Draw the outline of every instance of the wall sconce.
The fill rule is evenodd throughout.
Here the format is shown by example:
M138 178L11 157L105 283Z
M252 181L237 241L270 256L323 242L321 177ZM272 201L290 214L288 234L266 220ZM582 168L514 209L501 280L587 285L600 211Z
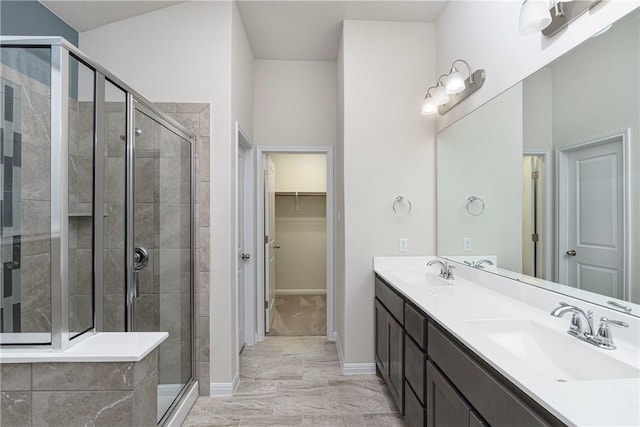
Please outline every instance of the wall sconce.
M474 73L466 61L459 59L453 62L448 74L444 74L439 77L436 85L428 88L422 105L421 114L426 115L431 114L437 111L442 115L447 112L463 100L479 89L484 84L485 78L485 74L484 70L476 70ZM466 66L469 76L466 80L455 66L458 62L462 63Z
M541 31L544 36L551 36L567 26L585 12L602 0L582 0L578 1L568 0L524 0L521 7L519 21L519 30L520 34L525 35L533 34Z

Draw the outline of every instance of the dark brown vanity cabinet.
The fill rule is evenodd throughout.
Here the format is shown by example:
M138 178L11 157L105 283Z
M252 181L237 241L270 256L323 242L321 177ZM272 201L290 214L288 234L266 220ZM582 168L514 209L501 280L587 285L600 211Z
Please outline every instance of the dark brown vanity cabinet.
M495 370L405 297L397 293L380 278L376 276L375 323L376 334L375 355L377 369L383 377L404 416L405 425L409 427L522 426L562 426L561 422Z
M376 277L376 296L374 304L375 316L375 361L378 372L383 377L394 400L399 410L403 413L404 404L403 387L404 370L403 372L404 354L403 299Z
M427 405L428 409L427 414L427 427L446 426L473 427L488 426L472 408L467 401L455 388L433 363L427 361L427 392L428 400Z

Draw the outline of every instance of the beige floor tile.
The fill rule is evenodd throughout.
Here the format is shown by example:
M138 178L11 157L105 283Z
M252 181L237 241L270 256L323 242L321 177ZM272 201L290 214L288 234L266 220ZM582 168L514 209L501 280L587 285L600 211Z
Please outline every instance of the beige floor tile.
M275 416L255 417L242 417L242 422L241 420L240 426L262 426L266 427L277 426L302 426L302 416Z
M303 421L302 426L309 427L364 427L365 423L363 415L359 414L353 414L349 415L307 415L303 416Z
M199 397L185 422L185 427L224 426L287 426L291 425L327 427L402 426L402 420L383 381L374 375L343 375L334 343L321 336L306 337L290 336L267 337L264 341L243 350L240 356L240 383L233 397Z
M404 422L402 417L398 414L365 414L363 415L366 427L404 427Z

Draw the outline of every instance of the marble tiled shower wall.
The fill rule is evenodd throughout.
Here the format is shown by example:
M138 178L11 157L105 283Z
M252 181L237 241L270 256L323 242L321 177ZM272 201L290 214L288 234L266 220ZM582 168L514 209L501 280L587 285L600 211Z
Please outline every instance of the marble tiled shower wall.
M13 56L3 48L3 62L1 66L0 91L1 148L0 159L2 163L1 184L2 212L1 219L2 241L0 326L2 332L51 332L50 279L50 135L50 87L43 82L50 82L45 56L29 56L16 68L5 65Z

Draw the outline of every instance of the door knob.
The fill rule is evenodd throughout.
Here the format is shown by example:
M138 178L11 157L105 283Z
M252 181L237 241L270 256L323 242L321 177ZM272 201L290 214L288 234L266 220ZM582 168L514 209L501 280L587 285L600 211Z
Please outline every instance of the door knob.
M276 249L280 249L281 246L279 245L274 245L275 250Z
M242 260L249 260L251 257L251 255L247 253L243 253L241 256Z
M577 254L575 250L570 250L566 251L566 254L570 256L576 256L576 254Z

